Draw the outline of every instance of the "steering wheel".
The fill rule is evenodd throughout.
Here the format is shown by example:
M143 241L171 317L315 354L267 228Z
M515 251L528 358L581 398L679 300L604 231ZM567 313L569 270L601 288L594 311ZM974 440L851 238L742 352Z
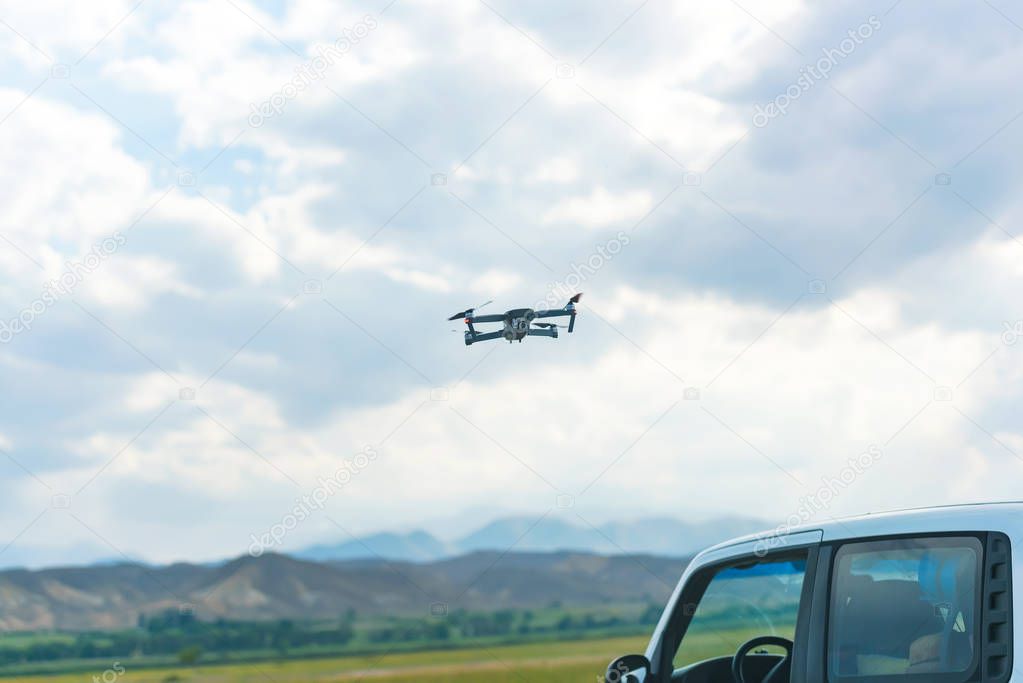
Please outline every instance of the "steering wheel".
M784 648L786 652L785 656L767 675L761 683L783 683L787 678L787 672L790 666L794 644L791 640L776 636L760 636L749 640L740 647L734 656L732 662L732 673L736 683L746 683L743 673L742 666L747 655L755 648L769 645Z

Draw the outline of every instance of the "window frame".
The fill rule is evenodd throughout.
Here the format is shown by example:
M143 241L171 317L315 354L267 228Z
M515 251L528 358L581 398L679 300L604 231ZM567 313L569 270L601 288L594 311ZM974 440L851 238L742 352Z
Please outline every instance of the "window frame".
M916 533L844 539L823 545L820 560L818 585L813 599L815 605L813 621L819 628L819 636L811 646L817 657L817 663L809 668L818 670L820 680L830 683L968 683L981 680L980 675L985 646L983 627L987 612L984 597L988 580L986 573L989 532L958 531L938 533ZM939 673L915 673L872 676L837 676L832 673L830 657L835 584L837 577L837 567L841 549L850 546L878 544L890 544L909 541L930 541L943 539L951 544L958 540L968 539L979 543L980 552L977 558L976 575L977 588L975 598L974 645L970 667L966 671Z

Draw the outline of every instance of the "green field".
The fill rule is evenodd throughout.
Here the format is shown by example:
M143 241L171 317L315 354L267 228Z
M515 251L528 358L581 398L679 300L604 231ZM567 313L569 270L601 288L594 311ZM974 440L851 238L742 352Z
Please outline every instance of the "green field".
M647 641L644 637L559 642L362 657L349 657L205 666L197 668L176 667L133 670L129 663L119 677L111 671L105 678L103 670L60 675L5 678L4 683L24 683L50 681L57 683L77 683L94 680L94 676L109 683L116 681L126 683L238 683L261 680L277 683L295 683L362 680L383 683L399 683L428 680L443 683L507 683L527 681L531 683L562 683L566 681L596 681L610 660L623 653L643 651Z
M443 617L375 616L363 618L347 615L338 620L295 622L284 620L255 622L201 621L173 610L170 614L152 615L134 629L72 633L39 631L0 634L0 682L17 678L78 675L89 681L98 669L107 672L108 683L122 668L134 672L186 668L283 666L286 662L310 663L327 661L353 668L362 666L350 663L386 655L392 660L399 655L473 651L485 653L498 648L547 644L556 649L558 643L593 642L646 635L652 630L659 608L641 605L604 605L590 608L553 606L531 610L501 610L494 612L455 611Z
M340 681L378 681L382 683L398 683L427 680L445 683L522 683L550 683L568 681L598 681L609 661L620 655L645 651L649 636L601 637L595 635L587 639L550 639L529 643L511 644L475 639L472 646L450 643L442 649L408 649L418 644L397 642L376 653L353 655L297 653L276 657L268 651L264 658L228 663L210 662L196 666L172 665L146 658L119 660L96 659L52 663L68 673L0 676L0 683L52 681L58 683L101 681L105 683L239 683L261 679L273 683L294 683ZM711 616L711 624L692 629L675 658L675 666L682 666L713 657L731 656L740 645L752 637L778 632L773 628L744 625L740 628Z

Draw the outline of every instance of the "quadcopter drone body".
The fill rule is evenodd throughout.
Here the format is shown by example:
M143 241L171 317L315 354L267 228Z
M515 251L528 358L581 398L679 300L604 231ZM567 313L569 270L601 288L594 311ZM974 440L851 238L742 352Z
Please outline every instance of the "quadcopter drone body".
M514 341L521 342L526 336L540 336L558 338L558 329L563 326L548 322L533 322L538 319L568 316L569 322L567 329L569 333L573 332L576 318L576 305L582 297L581 293L572 297L564 308L558 309L536 310L526 308L512 309L503 314L475 315L475 307L452 315L448 320L455 320L461 317L467 326L464 336L466 347L478 342L504 338L510 343ZM503 323L503 329L491 332L479 332L474 326L479 323Z

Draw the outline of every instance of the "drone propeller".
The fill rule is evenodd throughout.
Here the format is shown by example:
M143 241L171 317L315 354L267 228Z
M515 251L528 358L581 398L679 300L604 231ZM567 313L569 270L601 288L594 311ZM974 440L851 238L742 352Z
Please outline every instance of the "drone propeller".
M542 328L558 328L567 329L567 326L563 325L559 325L554 323L547 323L543 322L541 323L534 323L534 326Z
M449 321L453 321L461 318L465 318L470 317L475 311L484 307L494 302L491 300L484 303L474 307L466 309L466 310L455 314L448 318Z
M569 301L572 303L579 303L584 293L580 292L571 297Z

